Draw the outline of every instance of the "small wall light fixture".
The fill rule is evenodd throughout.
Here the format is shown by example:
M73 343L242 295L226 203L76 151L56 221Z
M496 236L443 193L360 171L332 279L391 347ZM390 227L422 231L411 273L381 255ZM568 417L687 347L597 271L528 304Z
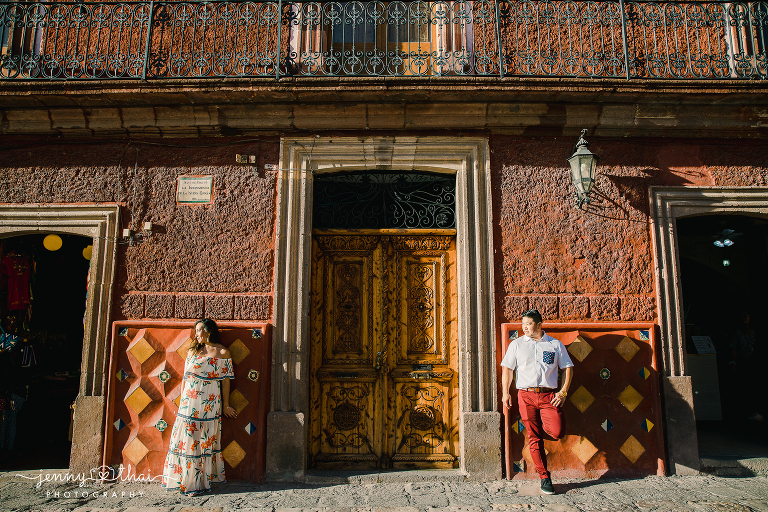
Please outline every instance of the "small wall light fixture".
M597 157L586 147L590 144L584 139L588 129L583 129L580 136L575 145L573 154L568 160L571 168L572 176L572 181L575 188L575 203L581 209L585 203L589 204L590 200L589 195L595 180L595 174L597 161Z

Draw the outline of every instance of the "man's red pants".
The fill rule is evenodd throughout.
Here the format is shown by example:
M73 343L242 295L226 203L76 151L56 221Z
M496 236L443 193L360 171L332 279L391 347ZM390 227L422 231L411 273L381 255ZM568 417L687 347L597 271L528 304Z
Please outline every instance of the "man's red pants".
M541 479L550 478L550 474L547 468L547 461L543 443L543 437L545 433L556 441L565 434L565 418L561 407L554 406L550 403L554 397L554 392L540 393L518 390L518 402L520 414L528 433L528 439L530 454L537 472Z

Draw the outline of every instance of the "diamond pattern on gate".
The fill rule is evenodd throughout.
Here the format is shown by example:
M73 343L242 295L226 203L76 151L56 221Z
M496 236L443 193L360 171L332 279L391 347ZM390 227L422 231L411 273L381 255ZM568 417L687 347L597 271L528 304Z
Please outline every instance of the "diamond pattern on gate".
M575 365L573 378L568 399L575 407L565 407L566 423L566 436L559 442L545 441L551 470L585 471L584 477L614 469L635 471L638 475L655 474L664 456L660 429L655 428L660 420L660 392L655 374L652 329L642 330L617 323L615 329L603 324L596 327L550 323L546 327L547 334L563 341ZM514 404L506 413L509 435L509 448L506 467L513 473L518 470L515 464L521 457L529 457L524 435L518 432L516 418L508 417L518 409ZM502 341L520 324L505 324L502 328ZM500 361L506 346L497 354Z
M129 327L115 326L113 333L112 360L110 364L107 414L110 427L107 434L108 454L105 461L108 465L121 464L132 467L132 473L160 475L167 451L177 410L182 398L184 361L191 342L191 324L175 327L170 327L144 324L140 321L124 321ZM239 413L237 418L224 418L221 447L227 446L220 456L225 459L228 479L260 480L263 470L263 449L257 454L257 445L263 446L266 408L253 406L249 407L250 401L269 399L260 390L266 379L248 378L251 373L256 376L265 369L270 342L269 329L263 324L256 328L262 333L261 337L251 337L253 326L222 327L222 343L229 348L234 344L235 380L231 382L231 404Z

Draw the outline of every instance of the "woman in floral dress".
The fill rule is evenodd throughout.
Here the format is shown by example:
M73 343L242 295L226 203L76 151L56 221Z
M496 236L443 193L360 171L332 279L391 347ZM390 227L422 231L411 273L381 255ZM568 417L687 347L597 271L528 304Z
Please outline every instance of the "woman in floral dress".
M210 491L210 483L226 482L223 457L221 451L221 412L232 418L237 416L236 410L229 406L230 379L234 379L233 366L230 353L220 342L218 326L211 319L202 319L195 323L193 342L187 354L185 362L181 400L172 431L168 454L165 462L162 484L167 490L179 489L182 494L195 495Z

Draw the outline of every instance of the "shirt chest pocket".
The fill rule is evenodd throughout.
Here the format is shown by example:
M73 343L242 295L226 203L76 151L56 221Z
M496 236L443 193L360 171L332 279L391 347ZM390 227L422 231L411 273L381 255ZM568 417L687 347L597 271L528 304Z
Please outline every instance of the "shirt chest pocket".
M555 354L555 352L549 351L543 351L542 356L542 362L545 364L549 365L554 364Z

